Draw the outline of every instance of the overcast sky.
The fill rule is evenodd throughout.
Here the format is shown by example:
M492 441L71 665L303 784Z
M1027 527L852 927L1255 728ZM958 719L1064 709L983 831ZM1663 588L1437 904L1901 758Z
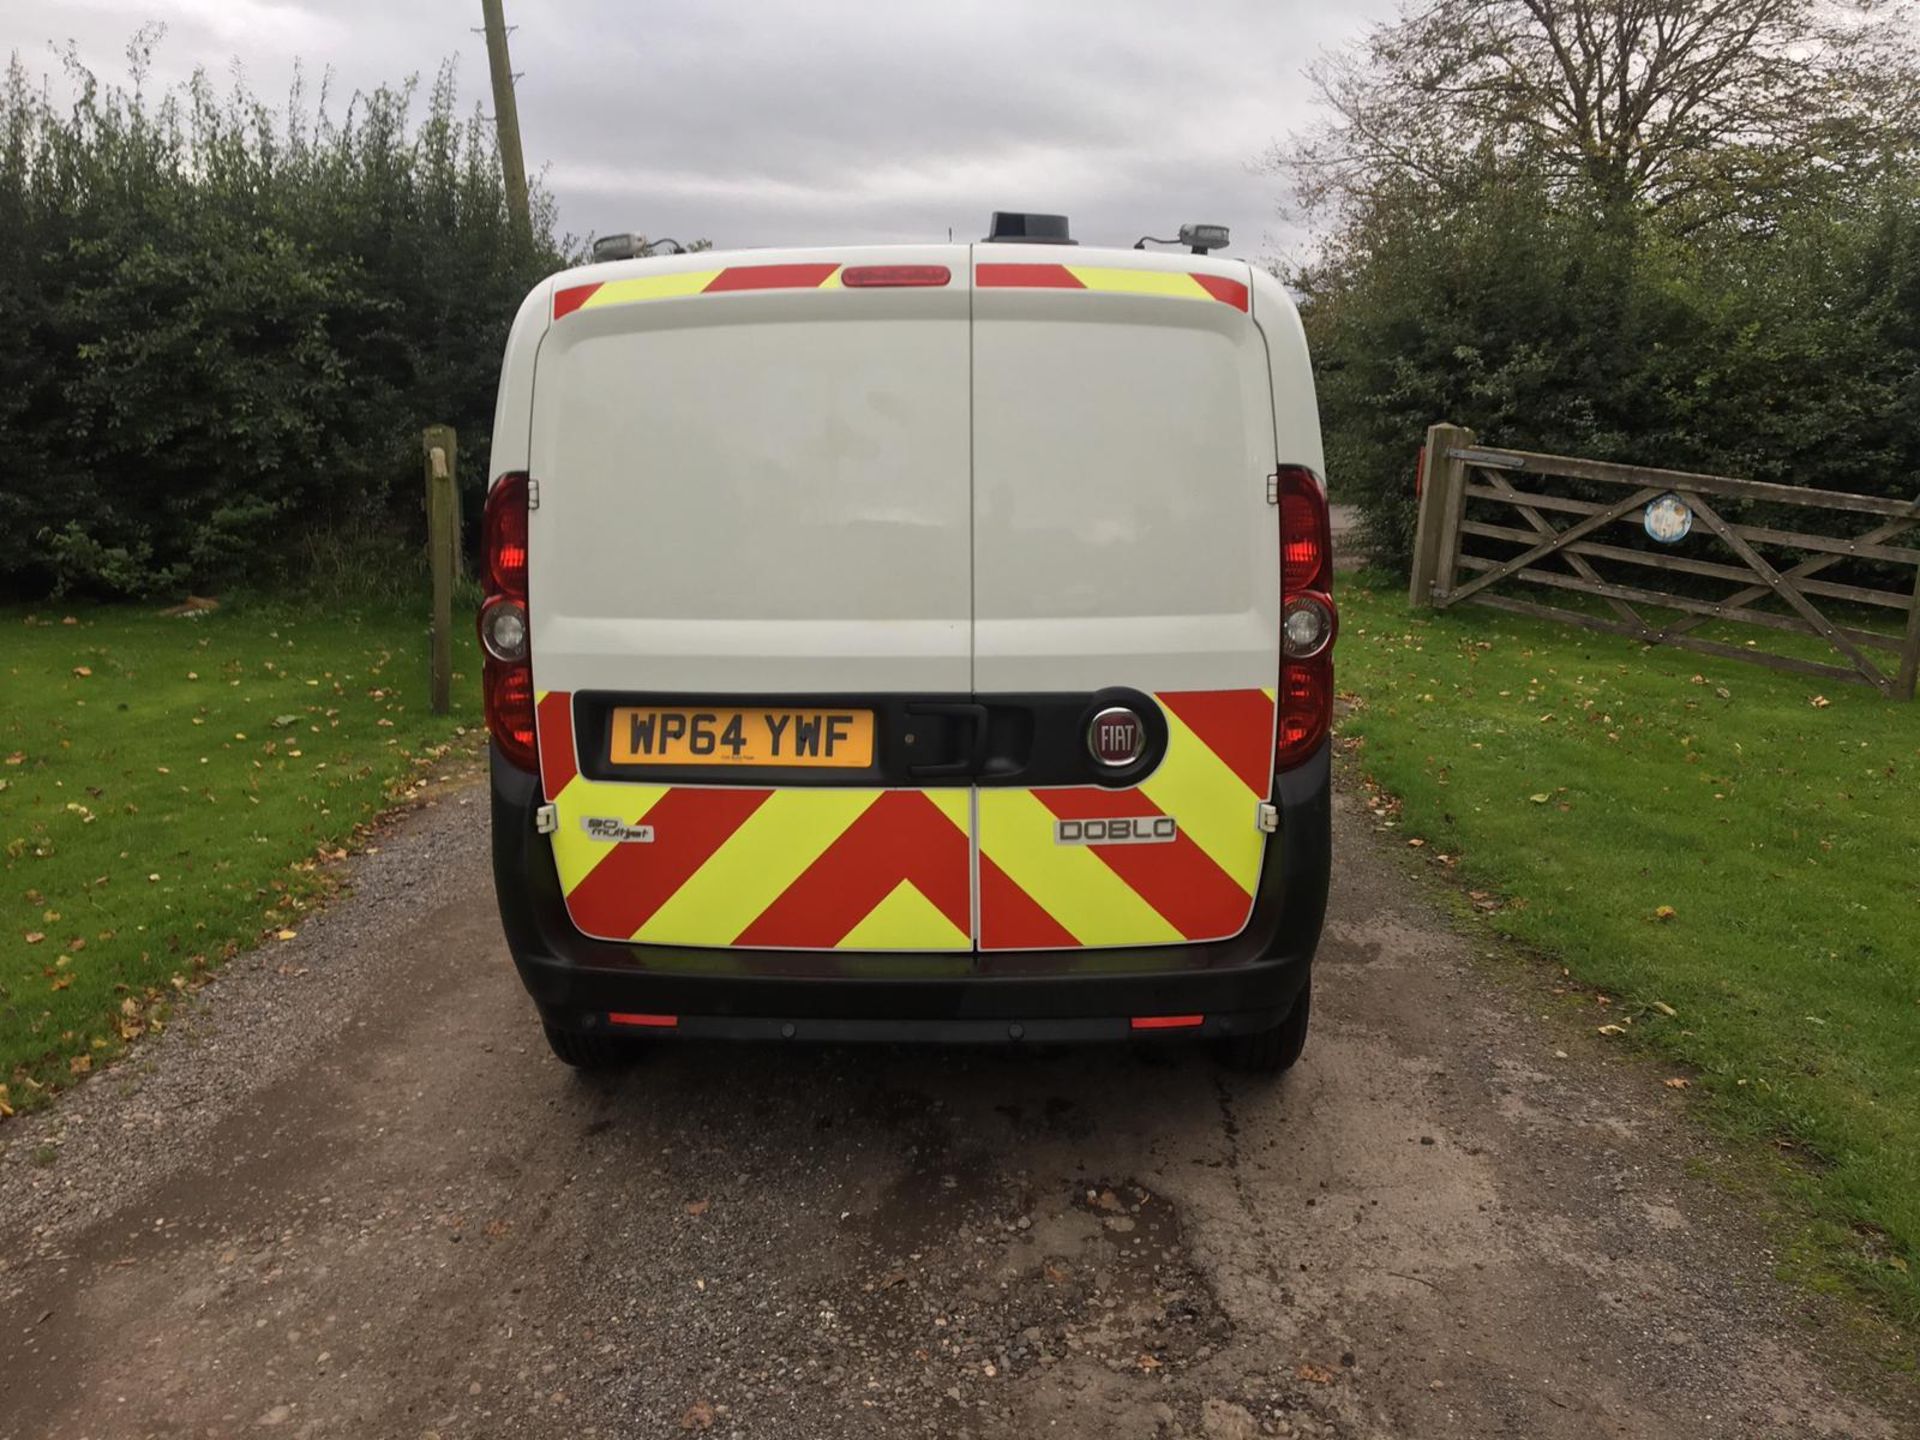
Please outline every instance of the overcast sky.
M1279 212L1284 186L1254 164L1273 140L1309 122L1313 110L1302 67L1392 11L1392 0L1215 0L1195 6L1129 0L877 0L623 0L506 0L527 163L557 197L563 228L579 234L628 230L739 246L979 237L993 208L1065 211L1082 242L1128 244L1143 233L1170 235L1182 220L1228 223L1240 255L1291 253L1301 236ZM51 44L73 41L96 72L123 77L126 39L149 19L168 27L154 66L162 82L202 66L223 75L236 60L262 97L281 98L298 57L312 77L329 68L338 94L457 58L463 101L490 106L479 0L0 0L0 43L40 71L54 67Z

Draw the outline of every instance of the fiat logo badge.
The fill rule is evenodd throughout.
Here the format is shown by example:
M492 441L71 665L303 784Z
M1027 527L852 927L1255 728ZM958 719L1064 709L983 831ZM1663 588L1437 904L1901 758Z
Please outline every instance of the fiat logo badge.
M1112 706L1099 711L1090 722L1087 739L1089 750L1098 763L1109 768L1118 769L1130 766L1138 760L1145 749L1146 739L1145 727L1141 717L1132 710L1123 706Z

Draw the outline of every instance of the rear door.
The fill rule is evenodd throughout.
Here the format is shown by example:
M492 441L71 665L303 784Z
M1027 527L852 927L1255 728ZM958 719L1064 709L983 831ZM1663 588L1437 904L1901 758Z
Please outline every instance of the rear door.
M968 745L972 602L969 460L969 270L964 246L885 250L702 257L593 270L558 281L537 364L531 452L539 503L531 518L532 659L544 784L558 815L553 846L573 923L593 937L671 945L962 951L972 946ZM895 268L885 277L851 273L868 264Z
M1035 745L1023 770L984 779L977 798L979 942L982 949L1138 946L1229 938L1248 924L1264 851L1259 809L1271 791L1280 606L1277 522L1266 489L1277 462L1266 348L1251 319L1247 267L1200 257L1145 254L1078 264L1074 253L1029 246L974 246L973 461L974 688L984 704L1030 710L1063 743ZM1083 728L1108 702L1122 702L1146 721L1152 771L1136 781L1104 783L1085 753Z

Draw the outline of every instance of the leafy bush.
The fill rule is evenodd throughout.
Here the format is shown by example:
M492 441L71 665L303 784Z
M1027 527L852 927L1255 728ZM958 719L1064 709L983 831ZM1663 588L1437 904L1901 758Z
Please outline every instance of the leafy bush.
M289 580L326 534L417 536L421 528L419 428L440 420L458 427L466 514L477 515L499 358L518 301L539 277L567 261L548 198L537 195L531 248L509 226L494 140L479 116L456 119L452 66L443 66L415 122L415 82L355 96L336 120L323 93L311 114L299 89L275 112L238 87L222 98L203 74L155 99L142 86L156 32L142 32L130 48L131 87L106 86L69 55L65 70L74 101L61 111L15 58L0 97L0 427L8 462L0 490L0 531L23 541L0 553L0 591L29 596L63 589L119 594Z

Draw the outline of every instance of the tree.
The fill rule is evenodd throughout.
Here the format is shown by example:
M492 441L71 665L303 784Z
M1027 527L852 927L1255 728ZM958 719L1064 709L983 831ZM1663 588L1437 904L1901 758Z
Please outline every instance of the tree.
M1736 213L1762 217L1789 189L1859 183L1913 161L1920 150L1920 78L1912 60L1913 13L1905 3L1827 0L1431 0L1372 32L1358 49L1325 59L1310 72L1331 114L1322 127L1273 151L1272 164L1293 174L1306 204L1350 203L1393 181L1454 193L1491 168L1525 159L1560 190L1578 185L1608 213L1669 210L1693 224Z
M1331 484L1361 507L1373 555L1389 564L1404 558L1411 540L1413 456L1426 426L1442 419L1468 425L1494 444L1910 497L1920 455L1920 173L1915 163L1920 64L1907 10L1784 0L1430 0L1318 68L1329 117L1313 134L1277 152L1321 227L1312 254L1289 271L1316 359Z

